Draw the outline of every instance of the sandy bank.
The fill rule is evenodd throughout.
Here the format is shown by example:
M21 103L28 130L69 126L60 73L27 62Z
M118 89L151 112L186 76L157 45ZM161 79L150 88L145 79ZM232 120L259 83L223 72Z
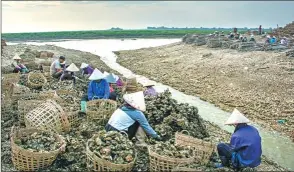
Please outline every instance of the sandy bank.
M206 48L205 46L200 47L178 43L170 45L152 48L148 48L131 51L123 51L117 52L119 57L118 62L138 74L143 75L152 79L173 87L187 94L198 96L205 100L214 104L227 111L231 111L236 107L242 111L250 119L266 127L286 134L290 136L294 137L293 129L294 125L294 59L287 57L284 53L266 52L239 52L227 49L223 50ZM285 120L285 123L279 125L278 120Z

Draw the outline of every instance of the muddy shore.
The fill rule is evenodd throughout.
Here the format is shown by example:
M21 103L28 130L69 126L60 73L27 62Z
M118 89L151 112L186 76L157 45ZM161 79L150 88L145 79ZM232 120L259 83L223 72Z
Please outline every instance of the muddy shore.
M238 108L251 120L269 129L278 131L294 138L294 132L294 59L286 56L285 53L267 52L240 52L228 49L223 50L207 48L203 46L198 47L181 43L176 43L165 46L128 51L120 51L115 53L118 55L118 63L128 68L138 74L143 75L151 79L173 87L187 94L197 96L204 100L214 104L226 111L231 112L234 108Z
M74 50L61 48L61 47L45 45L47 46L38 46L26 45L20 44L22 45L10 45L4 48L4 52L2 58L2 62L6 61L5 65L2 64L2 69L9 65L9 60L13 57L16 52L20 54L28 48L32 50L36 50L40 51L44 50L52 52L56 55L66 55L68 63L75 62L78 66L82 62L90 63L95 67L99 68L101 70L105 70L109 72L115 72L105 65L99 58L99 56L94 55L90 53ZM2 163L2 169L8 171L14 170L11 160L11 156L9 138L10 129L14 124L16 125L18 124L17 117L17 108L13 107L13 111L10 111L11 118L7 119L2 119L1 124L2 124L1 133L2 137L1 138L2 147L1 151ZM219 127L208 122L205 122L205 126L207 127L208 131L212 138L211 139L214 143L223 142L228 142L230 134L219 128ZM280 171L284 169L277 164L263 157L262 164L256 169L262 171ZM2 113L7 113L6 109L2 109Z

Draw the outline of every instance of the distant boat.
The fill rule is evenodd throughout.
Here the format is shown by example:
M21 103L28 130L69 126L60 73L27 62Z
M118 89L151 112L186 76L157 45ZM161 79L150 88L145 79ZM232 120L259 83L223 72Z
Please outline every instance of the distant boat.
M134 39L130 39L133 40L138 40L136 38L132 38Z
M124 39L121 39L121 41L124 41Z

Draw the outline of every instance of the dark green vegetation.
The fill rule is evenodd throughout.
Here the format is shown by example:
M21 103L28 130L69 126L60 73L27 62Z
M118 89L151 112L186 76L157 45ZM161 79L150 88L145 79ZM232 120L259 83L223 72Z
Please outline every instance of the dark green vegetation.
M206 34L213 33L213 30L204 30L197 29L193 30L110 30L88 31L73 31L51 32L47 32L25 33L3 33L2 38L8 41L18 41L39 40L45 40L68 39L92 39L115 38L180 38L186 34ZM223 31L226 33L229 33L228 29ZM222 31L221 29L217 31ZM243 33L241 30L239 32Z

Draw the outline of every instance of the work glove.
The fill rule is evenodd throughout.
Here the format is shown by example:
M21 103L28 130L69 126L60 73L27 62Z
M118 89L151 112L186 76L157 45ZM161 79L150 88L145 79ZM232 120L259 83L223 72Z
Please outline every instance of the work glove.
M157 141L162 141L162 139L159 135L155 138L153 138Z

